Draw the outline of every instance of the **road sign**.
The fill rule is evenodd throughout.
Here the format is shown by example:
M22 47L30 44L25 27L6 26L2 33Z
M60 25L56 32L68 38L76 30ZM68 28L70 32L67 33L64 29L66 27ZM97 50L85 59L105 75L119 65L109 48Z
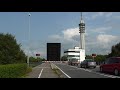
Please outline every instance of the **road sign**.
M40 54L36 54L36 56L40 56Z
M96 57L96 54L92 54L92 57Z

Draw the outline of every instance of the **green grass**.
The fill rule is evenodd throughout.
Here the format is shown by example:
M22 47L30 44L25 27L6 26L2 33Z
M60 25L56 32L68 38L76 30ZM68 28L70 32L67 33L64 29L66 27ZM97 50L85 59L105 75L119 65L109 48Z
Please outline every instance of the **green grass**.
M32 67L32 68L41 64L43 63L41 62L30 62L30 67Z
M27 68L27 64L23 63L25 64L10 64L4 65L0 65L0 78L20 78L28 72L30 71L32 71Z

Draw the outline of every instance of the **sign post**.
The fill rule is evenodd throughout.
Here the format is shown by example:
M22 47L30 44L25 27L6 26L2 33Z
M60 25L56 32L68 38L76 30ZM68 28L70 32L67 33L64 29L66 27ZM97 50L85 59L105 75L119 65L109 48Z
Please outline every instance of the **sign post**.
M36 56L40 56L40 54L36 54Z
M95 56L96 58L96 54L92 54L93 59L93 61Z

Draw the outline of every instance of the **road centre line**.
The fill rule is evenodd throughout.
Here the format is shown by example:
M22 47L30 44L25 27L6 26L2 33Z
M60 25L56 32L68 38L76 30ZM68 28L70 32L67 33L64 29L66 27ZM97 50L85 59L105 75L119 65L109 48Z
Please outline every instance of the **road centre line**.
M38 77L39 78L40 78L43 71L43 67Z

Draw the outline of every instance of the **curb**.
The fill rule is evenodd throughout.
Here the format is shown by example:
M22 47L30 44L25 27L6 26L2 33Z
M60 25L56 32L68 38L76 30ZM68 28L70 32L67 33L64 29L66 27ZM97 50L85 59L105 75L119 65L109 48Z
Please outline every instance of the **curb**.
M54 70L59 77L62 78L66 78L63 73L59 70L55 64L51 63L51 67L53 71Z

